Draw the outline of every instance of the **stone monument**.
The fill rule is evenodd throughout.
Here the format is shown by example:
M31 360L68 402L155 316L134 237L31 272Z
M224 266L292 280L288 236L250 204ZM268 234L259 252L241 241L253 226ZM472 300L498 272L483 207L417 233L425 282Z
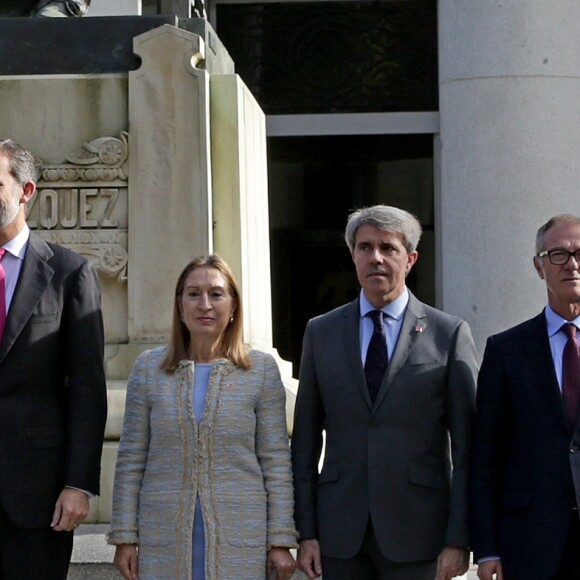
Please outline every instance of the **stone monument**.
M215 251L227 258L241 284L245 313L244 341L275 354L272 343L265 124L265 117L249 91L235 73L232 60L205 18L181 19L169 16L71 19L0 19L0 135L13 138L36 154L43 164L37 192L27 208L28 226L43 238L66 246L91 259L99 272L103 294L109 411L103 455L102 496L93 500L89 522L108 522L110 515L110 500L117 446L123 420L126 380L136 356L144 349L166 343L169 332L175 278L185 263L195 255ZM295 387L290 364L279 360L288 395L288 417L291 421ZM26 34L35 41L24 50L13 46L10 39Z

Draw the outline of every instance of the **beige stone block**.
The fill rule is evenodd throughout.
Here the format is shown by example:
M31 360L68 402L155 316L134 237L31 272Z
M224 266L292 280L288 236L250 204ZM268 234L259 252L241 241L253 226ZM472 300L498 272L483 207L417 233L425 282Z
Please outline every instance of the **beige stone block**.
M105 442L103 449L101 461L100 495L92 498L91 497L89 514L84 523L109 523L111 519L112 505L112 493L117 455L118 447L118 442Z
M210 80L211 96L211 142L213 166L214 240L215 250L225 258L232 267L242 290L242 299L244 310L244 340L259 350L272 347L270 261L265 116L252 94L237 75L213 75Z
M108 379L115 380L126 380L130 373L136 359L143 351L163 345L161 343L153 344L134 343L132 344L107 344L105 350L105 359L106 375Z
M196 67L204 57L205 47L199 36L169 25L164 25L134 38L134 51L142 58L142 67L129 73L129 112L131 152L129 166L129 218L128 325L130 342L165 343L169 334L175 281L186 262L196 255L212 250L211 180L209 138L209 77L207 72Z
M142 0L95 0L91 5L87 14L87 17L106 16L119 16L142 15Z
M45 161L51 163L61 163L69 152L78 149L79 145L102 135L117 135L127 130L128 117L127 104L127 75L121 74L101 75L59 75L3 76L0 80L0 97L4 112L0 117L0 134L14 139Z
M127 381L115 381L107 380L107 390L108 412L105 430L105 440L110 440L119 441L121 434L123 425L125 406Z

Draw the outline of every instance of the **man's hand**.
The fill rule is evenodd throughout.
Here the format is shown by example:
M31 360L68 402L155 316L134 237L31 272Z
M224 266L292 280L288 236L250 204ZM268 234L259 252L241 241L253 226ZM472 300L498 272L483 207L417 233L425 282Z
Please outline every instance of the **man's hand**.
M307 539L299 542L298 557L298 568L312 580L318 577L322 574L322 570L320 550L318 540L314 539Z
M138 559L137 546L134 544L118 544L116 547L113 563L122 576L126 580L138 580Z
M65 488L61 493L55 505L51 527L56 531L71 531L77 528L79 524L86 518L89 512L89 499L86 493L76 489L69 488Z
M477 575L482 580L493 580L495 577L495 580L503 580L503 573L501 561L499 559L495 559L484 562L478 566Z
M437 560L437 567L435 580L451 580L453 577L465 574L469 567L469 551L465 549L461 548L446 546L440 554Z

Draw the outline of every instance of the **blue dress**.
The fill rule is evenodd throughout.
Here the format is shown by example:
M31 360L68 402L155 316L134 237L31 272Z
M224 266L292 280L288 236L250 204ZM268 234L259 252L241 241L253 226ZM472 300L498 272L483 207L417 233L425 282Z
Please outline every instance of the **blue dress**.
M192 564L193 580L205 580L205 540L203 516L199 496L196 499L193 533ZM211 363L196 363L195 367L193 391L193 405L195 418L198 425L199 425L203 416L203 412L210 374L212 366Z

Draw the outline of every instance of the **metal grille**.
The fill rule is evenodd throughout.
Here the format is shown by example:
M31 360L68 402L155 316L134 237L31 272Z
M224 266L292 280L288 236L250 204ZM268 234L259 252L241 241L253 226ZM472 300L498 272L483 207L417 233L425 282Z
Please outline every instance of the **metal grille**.
M253 93L267 114L358 112L428 111L437 110L437 62L436 3L432 0L403 0L384 2L325 2L246 4L218 4L216 29L220 38L235 62L236 70Z

